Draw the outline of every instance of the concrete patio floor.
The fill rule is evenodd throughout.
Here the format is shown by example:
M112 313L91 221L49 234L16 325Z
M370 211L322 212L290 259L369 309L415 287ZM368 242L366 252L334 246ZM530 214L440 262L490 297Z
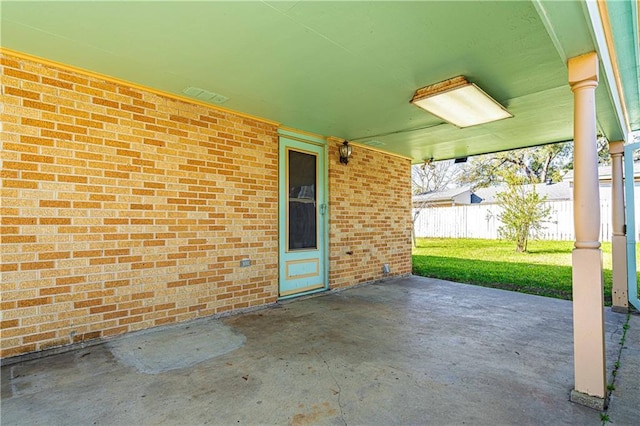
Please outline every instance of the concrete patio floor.
M122 425L153 424L499 424L601 424L600 412L568 402L573 382L573 360L571 302L418 277L407 277L280 304L263 310L217 319L206 319L135 333L101 344L43 358L2 366L1 425L107 424ZM616 424L632 424L636 419L640 396L638 385L640 317L633 315L608 416ZM606 310L608 376L617 358L626 316Z

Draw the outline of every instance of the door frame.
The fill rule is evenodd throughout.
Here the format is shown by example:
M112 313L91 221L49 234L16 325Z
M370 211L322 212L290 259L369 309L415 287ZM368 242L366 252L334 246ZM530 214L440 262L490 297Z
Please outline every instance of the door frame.
M624 145L624 175L626 206L625 205L627 249L627 272L628 300L636 309L640 310L640 299L638 293L636 255L636 225L637 227L635 212L635 182L633 158L633 152L640 149L640 143L633 143Z
M329 166L328 159L328 145L326 139L320 137L303 134L279 128L278 155L278 281L278 299L283 300L329 290L329 219L330 207L328 202L329 198L328 170ZM324 204L324 214L318 214L318 224L322 224L319 234L318 248L322 265L320 272L323 277L324 287L292 294L280 295L282 280L286 273L286 265L281 255L287 251L286 231L287 226L286 207L287 198L282 193L281 188L287 172L286 168L287 164L286 160L283 156L288 151L282 147L287 140L294 142L307 144L322 148L320 155L324 167L318 167L318 179L322 181L322 198L317 199L319 212Z

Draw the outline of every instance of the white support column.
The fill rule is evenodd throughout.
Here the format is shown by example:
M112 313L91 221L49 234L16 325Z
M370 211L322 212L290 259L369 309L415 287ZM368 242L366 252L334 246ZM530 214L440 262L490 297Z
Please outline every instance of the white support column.
M574 94L574 223L576 239L572 257L575 388L570 392L572 401L600 410L604 409L607 399L605 349L602 253L599 240L600 220L599 184L598 180L595 93L598 82L599 63L595 51L568 60L569 83Z
M612 238L612 262L613 281L612 294L612 310L616 312L627 313L629 308L628 303L627 280L627 246L625 226L624 192L623 171L623 163L624 141L609 142L609 148L612 160L612 222L613 227Z

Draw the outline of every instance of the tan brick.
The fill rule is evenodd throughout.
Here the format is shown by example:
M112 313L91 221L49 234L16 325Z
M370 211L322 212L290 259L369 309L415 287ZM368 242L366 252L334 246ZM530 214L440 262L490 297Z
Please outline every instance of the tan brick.
M39 203L40 207L44 207L65 208L69 208L71 207L71 203L70 201L60 200L39 200Z
M30 294L12 290L3 295L2 307L16 316L8 321L30 318L37 327L64 327L71 323L88 325L72 338L76 341L114 335L141 328L214 314L216 304L222 305L219 311L261 304L276 291L277 232L272 231L277 225L277 129L199 105L191 105L73 72L20 59L24 71L38 78L42 85L27 75L9 107L18 108L28 113L15 114L8 129L16 132L2 147L13 155L6 163L2 197L13 190L14 210L9 216L21 219L15 224L4 224L0 237L13 254L28 253L31 258L17 258L3 264L17 286L35 286ZM270 266L253 270L262 277L252 290L269 285L271 292L252 291L242 286L252 278L234 274L236 260L244 255L252 242L262 241L265 237L273 242L255 246ZM36 340L28 346L14 336L2 337L3 346L8 341L7 353L19 353L67 343L66 336L49 335L17 326L8 328ZM231 283L242 293L241 300L235 300ZM219 256L228 257L227 261L205 261ZM231 295L217 302L217 293ZM243 215L246 222L234 224Z
M56 107L55 105L37 101L35 100L28 99L24 98L22 102L22 105L27 108L31 108L46 111L52 112L56 111Z
M42 77L42 83L45 84L57 87L59 87L67 89L72 90L73 86L73 85L67 82L50 78L46 77Z
M20 62L16 60L5 55L0 55L0 64L4 66L4 67L11 68L19 69L20 67Z
M71 218L59 217L41 217L39 220L40 225L70 225L71 223Z
M65 293L70 293L71 291L71 287L69 286L58 286L54 287L42 288L38 291L40 296L55 295Z
M104 300L100 299L92 299L90 300L86 300L75 302L74 303L74 309L78 309L83 308L97 306L102 304Z
M3 217L1 218L0 219L2 223L2 224L9 225L32 225L37 223L37 218L33 217Z
M34 81L40 81L40 77L39 75L10 68L5 68L4 71L5 74L10 76L15 77L21 80Z
M74 276L70 277L61 277L56 279L56 285L62 285L77 284L82 283L86 281L86 277L82 276Z
M32 344L16 346L12 347L7 347L3 345L2 349L0 351L0 358L7 358L18 355L34 352L36 349L36 344L32 342Z
M28 91L12 87L5 87L4 92L7 95L15 96L28 99L39 100L40 98L40 94L36 92Z
M175 316L169 316L171 317L167 317L156 319L154 322L154 324L158 326L168 324L175 323L177 320Z
M51 261L42 261L38 262L29 262L21 263L20 266L20 270L37 270L54 268L55 266L55 262Z
M59 338L52 340L47 341L39 344L38 347L39 350L44 350L57 347L63 346L67 344L71 343L70 339L66 337L62 338Z
M0 329L3 330L10 328L17 327L19 326L19 320L17 319L14 319L10 320L4 320L0 321Z
M40 342L45 340L54 338L56 336L56 332L54 331L48 331L50 332L36 334L34 335L30 335L23 337L23 343L25 343Z
M41 297L39 298L34 298L18 300L17 302L17 306L18 308L35 306L41 305L50 304L52 300L50 297Z
M57 77L61 80L67 81L81 85L85 85L84 86L88 85L88 80L86 77L78 75L74 73L59 72Z
M102 333L101 331L94 331L92 332L84 333L76 335L73 338L74 342L78 342L90 340L95 339L101 337Z
M90 308L90 314L103 313L112 311L116 310L116 305L114 304L110 304L112 305L106 305L98 306Z
M129 327L125 325L126 326L123 326L115 327L103 330L102 334L106 337L107 336L115 335L124 333L128 331L129 331Z

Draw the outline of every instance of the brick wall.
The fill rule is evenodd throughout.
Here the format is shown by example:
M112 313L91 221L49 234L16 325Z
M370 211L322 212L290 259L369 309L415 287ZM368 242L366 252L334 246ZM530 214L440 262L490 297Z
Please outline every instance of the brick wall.
M343 141L329 139L329 183L330 229L329 233L330 267L330 288L337 288L383 278L382 265L388 262L392 276L411 273L411 191L410 160L354 145L352 157L347 166L339 162L338 147Z
M85 75L4 54L2 58L2 191L1 195L2 303L2 357L120 333L276 301L277 292L277 130L275 126L203 106L183 102ZM254 266L239 269L239 260L250 256Z
M277 295L278 236L277 127L273 124L197 104L181 101L103 78L3 53L0 57L2 69L1 210L0 357L7 357L155 326L275 302ZM348 167L338 163L337 140L329 141L330 228L330 286L334 288L382 278L381 264L390 263L392 274L410 273L410 174L409 160L357 147ZM251 267L239 268L239 261L248 256L253 262Z

